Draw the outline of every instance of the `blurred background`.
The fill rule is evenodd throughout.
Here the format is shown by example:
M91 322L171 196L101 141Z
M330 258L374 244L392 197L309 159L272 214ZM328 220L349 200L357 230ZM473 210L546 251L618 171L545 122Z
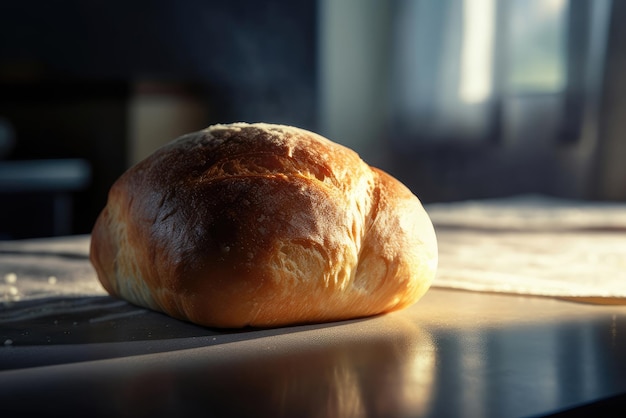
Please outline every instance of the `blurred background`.
M412 189L424 203L443 202L534 194L582 200L626 200L626 100L626 8L626 2L613 0L380 0L154 1L3 0L0 4L0 240L88 233L104 204L109 187L124 170L175 137L217 123L261 121L294 125L320 133L359 152L365 160L390 172Z

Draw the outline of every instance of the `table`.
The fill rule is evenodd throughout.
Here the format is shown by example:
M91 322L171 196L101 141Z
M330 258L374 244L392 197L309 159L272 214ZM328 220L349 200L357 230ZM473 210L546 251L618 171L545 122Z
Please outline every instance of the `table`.
M136 307L107 296L99 286L87 258L89 236L0 243L0 332L0 403L3 416L144 416L399 417L524 417L566 414L595 415L609 407L626 409L626 304L592 304L538 295L507 294L434 287L419 302L405 310L381 316L324 324L315 324L269 329L220 330L203 328ZM452 231L442 235L444 249Z

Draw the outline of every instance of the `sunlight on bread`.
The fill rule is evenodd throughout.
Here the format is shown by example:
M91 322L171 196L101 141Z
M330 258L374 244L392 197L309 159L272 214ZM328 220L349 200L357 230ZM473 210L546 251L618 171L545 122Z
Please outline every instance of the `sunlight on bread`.
M112 186L105 206L92 230L90 257L103 287L113 296L204 326L230 328L249 326L266 327L344 320L375 315L405 308L418 300L430 287L437 268L437 244L433 226L417 197L394 177L365 163L355 152L312 132L283 125L237 123L215 126L177 138L125 172Z

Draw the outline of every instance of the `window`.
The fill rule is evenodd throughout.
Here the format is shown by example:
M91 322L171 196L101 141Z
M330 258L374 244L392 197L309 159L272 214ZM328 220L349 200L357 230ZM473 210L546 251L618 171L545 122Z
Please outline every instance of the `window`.
M434 143L500 141L507 124L516 123L505 120L512 105L518 119L530 118L520 114L532 109L532 100L542 100L540 105L556 118L565 112L576 112L586 98L592 68L599 60L591 56L603 47L602 42L593 42L594 32L606 30L609 15L601 10L606 1L546 0L396 0L393 4L393 20L391 86L391 124L394 137L401 147L411 143ZM513 102L523 96L526 103Z
M567 25L567 8L568 2L564 0L509 0L507 13L508 21L506 38L507 42L507 56L502 58L508 61L506 79L507 91L512 92L560 92L566 87ZM465 0L471 3L473 0Z

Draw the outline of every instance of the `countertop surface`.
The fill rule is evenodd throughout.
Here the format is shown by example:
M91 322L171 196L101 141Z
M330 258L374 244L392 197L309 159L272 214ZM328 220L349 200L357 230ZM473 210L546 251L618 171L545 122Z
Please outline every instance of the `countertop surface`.
M0 401L2 416L28 416L30 412L44 416L142 416L401 417L525 417L585 411L586 404L599 409L608 402L626 410L626 312L620 267L625 261L617 250L583 260L589 268L583 277L583 286L570 293L562 276L550 282L553 265L519 271L524 259L531 265L548 249L559 254L558 264L577 251L561 243L584 242L591 233L597 248L618 248L626 239L621 226L613 224L609 230L597 225L591 230L569 228L565 235L540 227L534 240L528 231L489 230L448 225L440 228L441 279L415 306L390 314L348 321L267 329L219 330L195 326L109 297L98 283L88 259L88 236L0 243ZM616 274L602 282L603 270L595 271L591 263L601 263L603 257L614 265ZM545 272L531 293L517 284L534 279L533 272ZM509 264L498 261L498 250L517 263ZM481 253L474 244L485 241L482 263L476 261ZM487 280L471 281L482 270ZM557 241L558 245L549 245L544 234ZM442 226L441 211L432 217ZM507 287L493 287L510 277ZM593 289L586 299L583 289Z
M626 392L626 306L590 305L552 299L432 289L422 300L405 311L352 321L264 330L219 331L198 327L147 311L140 312L106 296L67 301L83 308L19 321L2 321L2 338L14 340L0 349L0 405L14 413L37 412L62 415L89 412L89 416L186 416L198 413L208 416L390 417L432 416L513 417L545 415Z

